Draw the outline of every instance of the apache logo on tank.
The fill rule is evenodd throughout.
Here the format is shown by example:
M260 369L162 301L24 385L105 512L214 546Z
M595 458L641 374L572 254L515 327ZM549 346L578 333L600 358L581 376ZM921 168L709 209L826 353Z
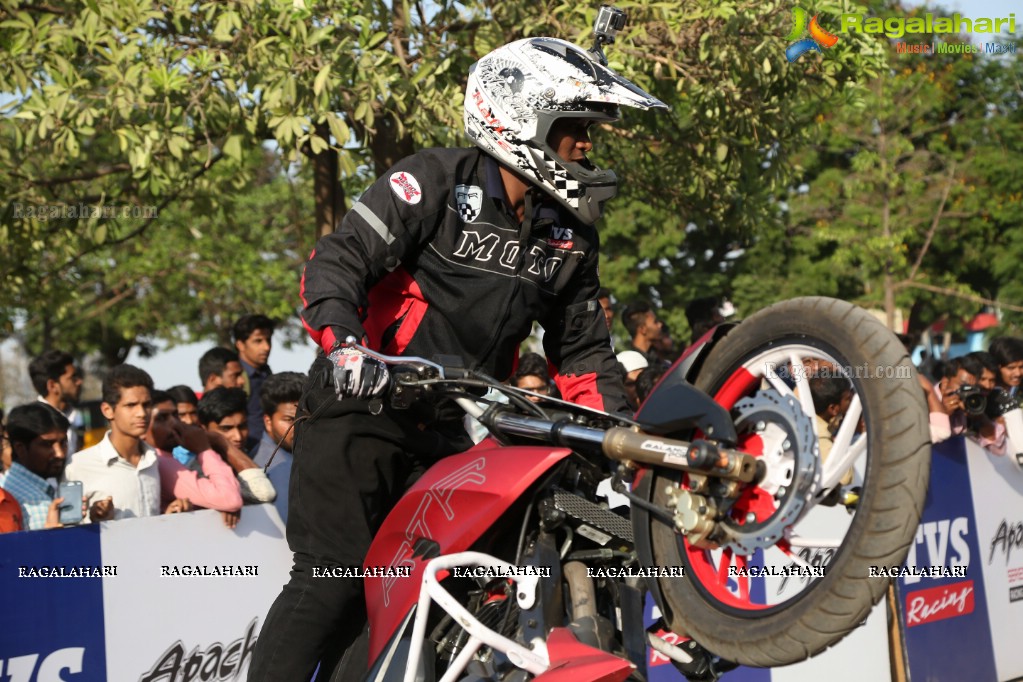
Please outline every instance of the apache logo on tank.
M428 511L433 507L440 510L448 522L453 522L456 515L451 500L459 488L469 484L478 486L486 483L486 476L483 472L486 465L486 459L481 457L463 466L437 482L426 491L419 507L407 526L404 539L387 568L392 569L406 568L413 571L417 563L413 559L415 542L420 538L434 539L426 520ZM390 591L398 579L396 574L385 579L383 583L383 598L385 606L390 606Z
M242 679L242 674L246 671L255 647L258 618L254 618L246 628L244 635L226 646L217 641L201 651L194 645L188 652L180 639L165 650L150 669L140 678L139 682L171 682L179 680L190 680L205 682L222 682Z

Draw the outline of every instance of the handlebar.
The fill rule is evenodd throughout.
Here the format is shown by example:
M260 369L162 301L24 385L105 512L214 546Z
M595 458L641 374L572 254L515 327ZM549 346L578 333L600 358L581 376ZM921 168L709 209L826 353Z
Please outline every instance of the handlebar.
M512 386L506 385L481 373L459 367L445 366L418 356L390 356L370 349L358 343L354 337L348 336L345 341L345 345L356 349L364 354L390 366L406 366L412 368L423 380L429 380L431 371L436 379L455 381L473 378L483 381L491 387L507 394L516 394L523 397L533 396L542 398L545 403L554 406L559 406L574 413L585 414L597 419L612 420L620 423L638 427L639 423L623 415L614 414ZM474 401L467 397L454 399L468 415L478 419L486 410Z
M533 439L581 451L599 452L610 458L627 464L636 462L749 483L757 476L757 460L749 455L700 440L689 442L641 432L639 424L633 420L547 396L541 396L546 403L560 404L575 413L628 425L601 428L579 424L566 419L555 420L541 416L528 416L507 411L484 408L472 397L463 395L454 397L454 401L468 414L501 433ZM345 344L387 365L409 367L420 378L402 385L422 386L472 380L503 392L525 396L538 394L502 384L483 374L462 368L448 367L417 356L389 356L359 345L354 337L347 337Z

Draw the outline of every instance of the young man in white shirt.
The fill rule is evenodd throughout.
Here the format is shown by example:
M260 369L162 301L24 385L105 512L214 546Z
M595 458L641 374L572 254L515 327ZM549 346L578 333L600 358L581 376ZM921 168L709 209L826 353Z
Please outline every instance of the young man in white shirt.
M159 515L161 511L161 490L157 455L154 449L142 441L151 419L153 381L147 373L131 365L120 365L113 368L103 381L101 411L110 423L110 429L100 443L73 455L65 470L65 479L82 481L89 506L89 518L92 522ZM176 499L167 506L166 514L190 509L189 501Z

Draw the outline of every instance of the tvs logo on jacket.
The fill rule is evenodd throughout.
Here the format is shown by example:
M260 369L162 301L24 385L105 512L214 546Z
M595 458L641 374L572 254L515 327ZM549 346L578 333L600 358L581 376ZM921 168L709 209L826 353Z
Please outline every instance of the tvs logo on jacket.
M572 240L573 233L571 228L557 227L552 227L550 236L547 242L550 247L557 249L563 249L568 250L572 248L574 244Z

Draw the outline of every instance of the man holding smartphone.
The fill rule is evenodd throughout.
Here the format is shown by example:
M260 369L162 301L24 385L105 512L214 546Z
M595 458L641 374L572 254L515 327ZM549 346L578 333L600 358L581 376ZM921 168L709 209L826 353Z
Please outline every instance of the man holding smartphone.
M57 511L65 500L57 495L57 486L63 475L68 453L68 418L47 404L39 402L13 408L8 418L7 429L13 452L11 468L3 483L3 488L17 499L23 510L25 528L29 530L61 526ZM65 522L76 522L82 518L80 499L76 505L69 499L68 504L75 507L71 516L65 515Z

